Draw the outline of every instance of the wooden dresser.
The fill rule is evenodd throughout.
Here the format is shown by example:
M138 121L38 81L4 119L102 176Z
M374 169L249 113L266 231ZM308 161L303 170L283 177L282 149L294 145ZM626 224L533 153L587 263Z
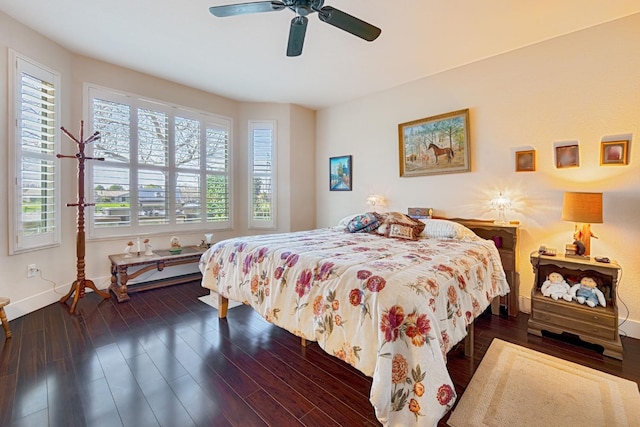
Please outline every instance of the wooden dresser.
M616 289L619 279L620 267L616 262L602 263L592 260L567 257L560 254L553 256L540 255L536 250L529 256L535 276L531 297L531 314L528 323L528 332L540 336L543 330L558 334L566 332L576 335L583 341L599 345L604 348L604 355L623 360L623 349L618 330L618 311L616 293ZM543 296L540 289L547 277L551 272L559 272L571 286L580 282L581 278L588 276L595 279L606 300L606 307L599 306L591 307L572 301L556 300Z
M496 242L508 283L510 287L510 291L508 295L501 298L500 303L492 304L492 314L499 314L504 306L509 316L517 316L519 309L519 284L518 261L519 224L514 224L500 225L490 221L485 221L458 219L453 220L465 226L482 238Z

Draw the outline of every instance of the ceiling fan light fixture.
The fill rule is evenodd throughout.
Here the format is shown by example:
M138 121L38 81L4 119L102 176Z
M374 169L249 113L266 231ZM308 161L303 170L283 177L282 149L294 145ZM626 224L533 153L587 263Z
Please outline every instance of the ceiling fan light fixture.
M308 6L299 6L297 7L296 7L295 11L298 16L304 17L313 12Z

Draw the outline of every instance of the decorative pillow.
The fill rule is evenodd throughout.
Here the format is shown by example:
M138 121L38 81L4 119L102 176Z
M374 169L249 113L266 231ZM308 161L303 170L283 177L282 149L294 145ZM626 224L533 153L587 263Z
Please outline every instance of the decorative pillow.
M418 235L422 232L424 228L424 224L418 220L415 220L404 214L399 212L388 212L384 214L378 214L381 218L381 226L377 229L377 233L383 235L388 236L389 232L389 225L393 223L411 226L415 227Z
M351 219L347 225L347 230L352 233L359 232L368 232L373 231L379 227L380 223L377 216L373 213L366 213L357 215Z
M387 231L386 236L388 237L404 239L409 240L416 240L420 237L421 227L417 225L412 225L404 223L395 222L391 222L387 224Z
M439 219L422 219L424 220L419 220L425 224L423 235L428 238L445 239L456 239L460 240L465 239L474 240L479 238L475 233L466 227L458 223L452 221Z
M353 214L346 216L343 218L338 222L338 226L341 226L346 228L350 221L355 217L362 214Z

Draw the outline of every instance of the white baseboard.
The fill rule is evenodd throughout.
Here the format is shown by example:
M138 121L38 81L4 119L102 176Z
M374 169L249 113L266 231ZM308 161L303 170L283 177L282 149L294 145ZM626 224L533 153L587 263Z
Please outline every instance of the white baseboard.
M619 331L620 335L629 337L637 339L640 339L640 322L635 320L627 319L619 319ZM523 312L529 314L531 313L531 298L526 296L519 296L519 309Z
M58 301L67 294L72 283L60 285L42 292L17 301L12 300L10 304L5 307L5 310L8 320L12 320L40 309ZM103 290L107 290L110 283L110 276L92 280L98 289ZM93 292L91 289L87 288L86 292Z

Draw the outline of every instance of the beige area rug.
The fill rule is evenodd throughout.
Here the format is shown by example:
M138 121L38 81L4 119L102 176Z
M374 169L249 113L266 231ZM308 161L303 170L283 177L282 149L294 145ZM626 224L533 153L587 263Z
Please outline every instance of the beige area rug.
M451 427L478 426L543 426L547 427L566 426L640 426L640 394L637 383L503 341L494 339L448 421Z
M218 295L214 291L210 291L210 294L200 297L198 299L216 309L218 309ZM231 300L229 300L228 309L231 309L242 305L242 303Z

